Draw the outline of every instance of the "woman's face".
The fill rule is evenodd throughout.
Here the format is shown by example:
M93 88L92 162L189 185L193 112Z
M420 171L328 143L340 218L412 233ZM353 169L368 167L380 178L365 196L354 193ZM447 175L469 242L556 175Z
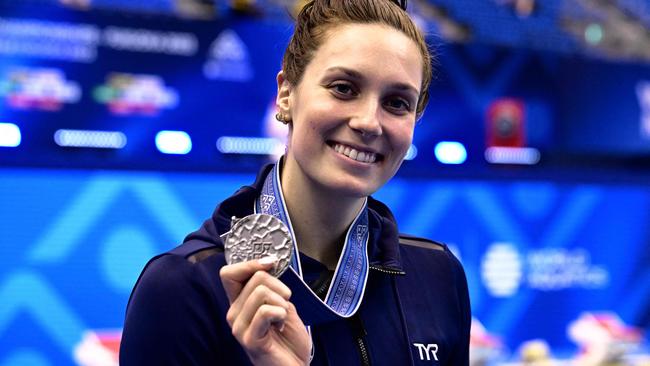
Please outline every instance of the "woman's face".
M355 197L364 197L374 193L396 173L412 141L417 105L422 79L422 58L416 44L400 31L379 24L346 24L328 30L325 40L306 68L300 84L293 86L284 81L281 73L278 79L280 86L278 105L292 120L284 173L303 180L340 195Z

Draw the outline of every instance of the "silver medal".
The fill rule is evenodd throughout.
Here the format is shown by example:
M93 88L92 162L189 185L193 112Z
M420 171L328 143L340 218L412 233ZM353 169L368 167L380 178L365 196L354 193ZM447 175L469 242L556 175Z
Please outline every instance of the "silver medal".
M293 243L288 228L282 221L275 217L267 214L253 214L240 219L233 218L233 223L225 241L224 250L226 262L229 264L234 264L246 261L263 258L269 256L275 256L277 259L277 264L268 272L275 276L279 277L288 267L291 261L293 250Z

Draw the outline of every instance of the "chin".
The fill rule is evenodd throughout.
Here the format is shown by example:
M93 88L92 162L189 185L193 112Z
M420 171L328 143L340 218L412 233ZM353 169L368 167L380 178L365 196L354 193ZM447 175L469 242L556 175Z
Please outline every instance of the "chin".
M373 194L381 187L381 185L368 182L366 179L345 177L335 182L328 182L324 185L337 196L342 196L354 198L364 198Z

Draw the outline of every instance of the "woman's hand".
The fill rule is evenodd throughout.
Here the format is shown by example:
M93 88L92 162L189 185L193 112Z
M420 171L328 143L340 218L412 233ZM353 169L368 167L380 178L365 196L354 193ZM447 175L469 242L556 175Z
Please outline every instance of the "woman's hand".
M291 295L290 289L279 280L267 272L276 263L272 257L224 266L220 271L221 280L230 302L230 307L226 317L233 334L246 351L251 361L256 365L305 365L309 363L311 348L311 340L305 326L299 317L293 304L288 301Z

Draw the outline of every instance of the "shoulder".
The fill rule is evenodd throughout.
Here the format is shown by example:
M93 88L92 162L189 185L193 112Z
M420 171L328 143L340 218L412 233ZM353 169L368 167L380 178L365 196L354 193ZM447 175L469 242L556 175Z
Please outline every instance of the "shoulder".
M189 283L198 283L203 282L211 277L210 269L214 264L218 264L220 257L223 259L223 250L219 247L207 243L196 241L189 241L165 253L159 255L151 259L145 266L135 286L134 291L147 288L154 294L163 295L168 294L175 295L169 289L181 289Z
M464 271L460 262L446 244L433 240L407 234L399 234L400 252L405 271L408 273L409 269L417 271L424 271L432 276L439 277L449 277L458 280L465 281L465 276Z
M455 257L446 244L426 238L400 233L399 235L400 253L402 257L406 256L407 259L415 260L419 262L424 261L429 261L433 258L438 258L438 260L457 261Z
M452 253L448 246L442 243L428 239L409 235L400 234L400 251L403 267L408 277L413 281L420 284L426 283L428 288L434 291L447 291L456 293L466 324L469 314L469 299L467 279L463 266L456 256Z
M206 243L197 245L196 241L185 243L167 252L152 258L145 266L132 291L127 308L127 322L133 318L148 319L155 323L163 318L170 325L183 321L182 317L189 313L184 310L191 309L196 313L201 313L203 317L211 317L218 316L214 310L227 308L228 304L218 273L220 268L225 264L222 251L217 247ZM157 304L165 304L164 308Z
M433 250L443 251L447 250L447 246L445 244L429 239L415 236L407 234L399 233L399 241L400 245L405 246L416 247L428 249Z
M181 246L152 258L144 268L133 290L127 309L120 353L121 360L126 364L143 364L147 360L155 360L150 364L156 364L158 359L163 364L169 364L170 360L175 360L179 364L200 364L207 359L214 363L217 357L227 357L214 351L214 344L226 344L235 347L225 320L228 303L218 275L220 254L218 248L206 247L190 252L185 252L186 247Z
M212 245L206 245L187 252L188 247L186 243L176 248L152 258L145 266L133 289L127 308L127 319L131 312L136 312L140 309L147 308L157 303L167 304L164 309L154 309L155 313L176 308L186 308L189 302L196 310L200 310L197 304L204 304L203 308L213 308L215 304L223 306L224 298L219 290L222 290L218 274L219 269L225 264L222 252L219 248Z

